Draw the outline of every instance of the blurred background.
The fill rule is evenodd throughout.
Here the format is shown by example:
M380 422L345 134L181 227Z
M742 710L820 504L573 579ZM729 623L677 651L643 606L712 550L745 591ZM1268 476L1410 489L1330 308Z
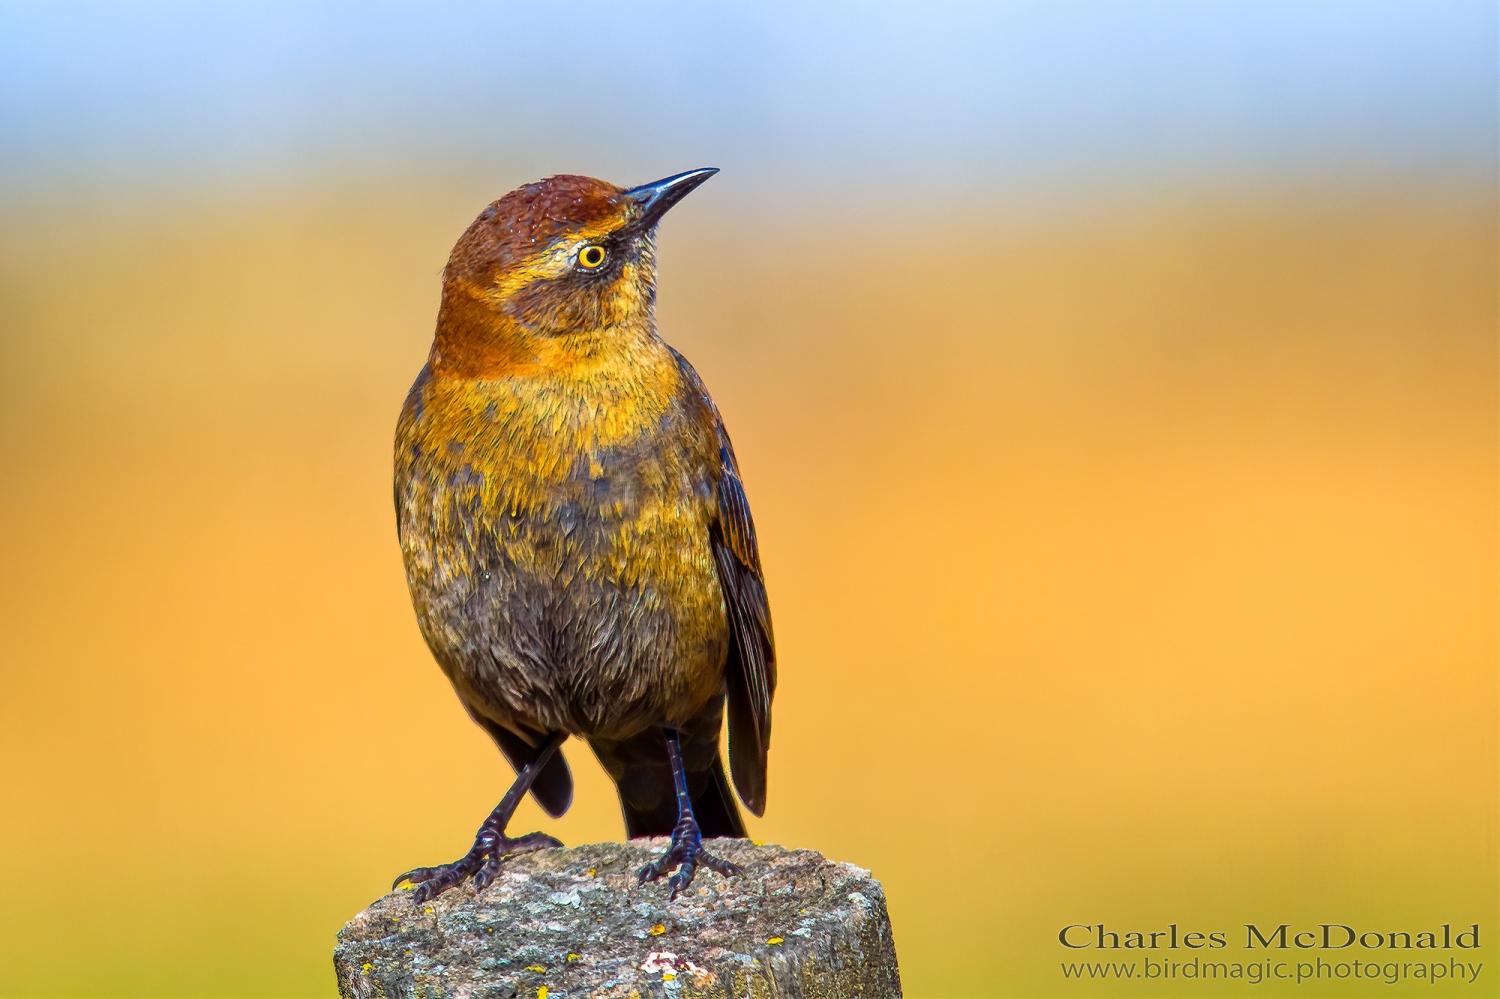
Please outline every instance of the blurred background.
M464 713L417 635L389 508L390 442L399 405L428 348L448 248L491 198L558 171L634 184L704 164L724 171L668 217L660 233L660 328L700 370L727 416L759 527L781 654L769 810L753 835L868 866L885 883L909 996L1139 995L1142 987L1063 980L1057 930L1069 923L1233 931L1250 922L1412 930L1483 924L1480 982L1381 986L1388 995L1496 994L1497 811L1497 16L1494 4L508 5L7 4L0 7L0 847L9 888L0 913L0 994L8 996L331 996L334 933L404 869L458 856L510 779L504 761ZM528 803L516 822L580 844L623 834L613 794L590 754L570 745L579 791L571 814L553 823ZM1215 994L1299 994L1294 987L1234 985ZM1180 980L1152 994L1211 994ZM1369 994L1349 980L1319 995Z

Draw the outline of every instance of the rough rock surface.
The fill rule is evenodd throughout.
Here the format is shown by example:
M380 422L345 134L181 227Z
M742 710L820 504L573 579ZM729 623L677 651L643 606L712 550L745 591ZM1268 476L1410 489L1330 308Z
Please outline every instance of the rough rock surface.
M896 956L882 887L866 870L807 851L755 845L745 840L707 840L708 850L742 865L746 875L728 880L701 867L690 890L671 903L666 881L637 885L635 872L667 848L666 838L538 851L508 858L497 881L477 897L470 881L418 907L405 889L388 894L359 914L341 931L333 959L343 997L526 999L753 997L880 998L901 996Z

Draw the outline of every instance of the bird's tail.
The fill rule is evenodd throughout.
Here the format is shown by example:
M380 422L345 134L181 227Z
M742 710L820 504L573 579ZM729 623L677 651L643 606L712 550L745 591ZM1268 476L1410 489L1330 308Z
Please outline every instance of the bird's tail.
M662 729L653 727L623 741L590 740L598 759L616 784L628 838L670 836L678 819L675 786ZM684 765L693 810L703 837L745 837L746 831L719 754L718 738L721 724L722 700L711 704L679 731Z
M688 772L688 780L694 814L704 838L721 837L744 838L746 834L742 819L735 803L720 759L716 755L708 771ZM655 782L660 781L659 793L650 795L650 802L627 796L624 782L617 784L628 838L670 836L678 819L675 792L669 767L664 769L664 773L652 775Z

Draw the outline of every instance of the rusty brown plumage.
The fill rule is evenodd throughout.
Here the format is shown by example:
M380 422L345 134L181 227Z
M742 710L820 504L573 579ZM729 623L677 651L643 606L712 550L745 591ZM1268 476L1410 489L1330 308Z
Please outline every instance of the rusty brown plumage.
M734 873L699 846L699 835L744 835L717 748L727 696L734 786L753 813L763 812L776 655L753 523L723 420L696 373L655 331L654 226L664 211L715 171L706 169L626 190L587 177L561 176L526 186L490 204L457 242L447 267L432 350L404 405L396 433L395 494L399 537L421 633L471 716L490 733L518 771L517 783L480 830L470 854L454 864L409 872L423 898L473 875L481 888L494 878L504 852L553 842L546 836L512 841L504 829L516 802L529 790L550 814L559 815L571 802L571 778L557 746L570 735L587 740L617 785L629 836L673 834L673 850L641 876L654 879L680 863L672 893L691 881L695 863Z

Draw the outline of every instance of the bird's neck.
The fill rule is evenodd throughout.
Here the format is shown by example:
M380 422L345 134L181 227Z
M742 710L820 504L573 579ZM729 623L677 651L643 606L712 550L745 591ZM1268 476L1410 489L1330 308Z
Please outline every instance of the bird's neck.
M656 334L649 311L639 321L554 336L536 336L474 297L445 296L429 363L433 378L457 408L482 411L509 425L519 421L548 426L549 433L567 438L575 449L623 443L650 429L674 405L682 389L682 376L674 354Z
M458 285L445 288L430 358L433 375L465 379L534 378L546 381L563 381L608 379L611 371L624 375L643 364L653 367L671 354L656 334L653 311L647 307L604 329L582 329L554 335L540 335L498 310L474 289Z

